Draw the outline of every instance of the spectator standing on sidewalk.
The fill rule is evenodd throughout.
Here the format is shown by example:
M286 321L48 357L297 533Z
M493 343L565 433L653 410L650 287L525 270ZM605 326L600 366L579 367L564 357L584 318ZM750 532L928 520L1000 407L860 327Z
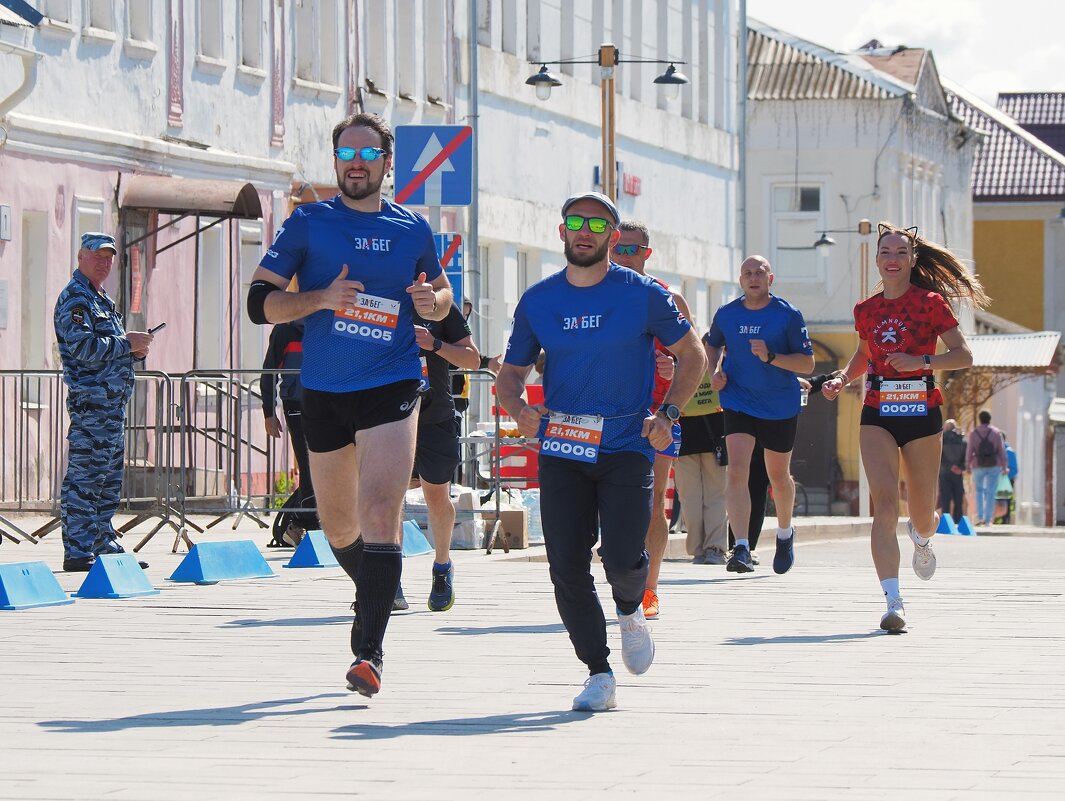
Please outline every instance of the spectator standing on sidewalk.
M965 500L964 474L966 470L966 460L967 444L963 433L959 430L955 419L948 419L944 424L942 450L939 475L939 507L942 513L949 513L956 524L964 514Z
M972 474L976 499L976 526L989 525L994 517L994 507L999 476L1008 472L1008 461L1002 436L998 428L991 424L992 415L986 409L980 411L978 415L979 423L969 435L966 462Z

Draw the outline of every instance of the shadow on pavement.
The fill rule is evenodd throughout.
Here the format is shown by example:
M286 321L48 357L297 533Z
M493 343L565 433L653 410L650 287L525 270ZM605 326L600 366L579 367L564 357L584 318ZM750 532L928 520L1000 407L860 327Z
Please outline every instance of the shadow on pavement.
M285 717L351 709L369 708L365 705L305 708L299 706L318 699L339 698L351 698L348 693L325 693L316 695L246 704L229 707L220 707L157 712L112 719L86 720L54 720L38 722L37 726L59 732L77 733L122 731L130 729L193 726L231 726L272 717Z
M532 634L565 633L564 625L560 622L552 624L524 625L506 625L486 627L443 627L436 629L437 633L452 635L514 634Z
M885 632L877 630L868 632L845 634L821 635L785 635L774 637L755 637L735 638L724 640L723 645L758 645L819 643L867 639L882 636Z
M696 579L660 579L659 586L666 586L707 585L732 582L738 580L744 580L746 581L771 578L771 574L762 573L758 575L740 574L731 574L727 577L718 578Z
M223 623L217 627L225 629L238 628L269 627L303 626L316 625L331 625L345 623L350 625L352 621L352 614L342 616L320 617L261 619L238 619Z
M406 736L478 736L487 734L524 733L551 731L559 725L587 719L591 713L565 711L517 713L476 717L423 721L391 726L376 724L359 725L355 724L344 726L334 730L333 738L344 740L370 740L389 739Z

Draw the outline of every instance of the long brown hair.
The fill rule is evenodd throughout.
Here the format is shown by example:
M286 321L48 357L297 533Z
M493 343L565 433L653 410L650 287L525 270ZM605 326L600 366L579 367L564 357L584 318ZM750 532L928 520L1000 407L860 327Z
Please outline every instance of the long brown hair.
M948 299L962 299L970 301L975 307L986 308L991 300L978 279L970 273L954 254L942 246L924 239L918 233L916 228L904 229L891 223L881 222L878 227L877 248L885 236L893 234L901 235L909 240L916 257L910 279L912 284L921 288L936 292ZM877 292L883 289L882 283L875 288Z

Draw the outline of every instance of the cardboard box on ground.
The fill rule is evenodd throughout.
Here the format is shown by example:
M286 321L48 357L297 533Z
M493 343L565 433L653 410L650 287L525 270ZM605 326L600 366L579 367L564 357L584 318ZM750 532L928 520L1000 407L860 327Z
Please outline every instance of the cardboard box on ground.
M470 488L454 487L453 498L456 508L456 523L452 535L451 548L455 550L479 549L483 547L486 527L495 524L495 505L494 498L482 507L480 503L481 492ZM500 508L500 519L504 530L509 536L509 548L524 549L529 547L529 520L530 512L520 497L514 498L504 493ZM428 523L428 514L420 488L407 491L404 503L403 518L416 520L431 542L432 536Z

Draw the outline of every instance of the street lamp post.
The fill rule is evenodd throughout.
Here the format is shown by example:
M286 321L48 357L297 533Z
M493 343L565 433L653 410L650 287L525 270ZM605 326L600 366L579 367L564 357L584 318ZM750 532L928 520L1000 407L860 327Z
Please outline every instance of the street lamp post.
M857 230L851 229L824 229L820 231L820 236L813 246L819 255L827 257L831 248L836 244L835 240L827 235L831 233L848 234L858 233L862 237L860 245L860 260L861 266L859 296L864 300L868 293L869 236L871 232L871 222L865 218L858 222Z
M669 64L665 72L654 79L654 83L662 87L670 100L678 96L680 86L689 83L688 78L678 71L675 65L686 62L642 59L621 59L618 48L611 43L600 44L596 58L569 59L551 62L529 62L542 64L540 70L526 80L526 84L535 86L538 99L545 101L549 99L552 88L563 84L547 70L547 64L597 64L600 69L602 149L601 160L601 179L604 193L613 201L617 198L615 133L616 104L614 71L616 66L623 63L640 63Z

